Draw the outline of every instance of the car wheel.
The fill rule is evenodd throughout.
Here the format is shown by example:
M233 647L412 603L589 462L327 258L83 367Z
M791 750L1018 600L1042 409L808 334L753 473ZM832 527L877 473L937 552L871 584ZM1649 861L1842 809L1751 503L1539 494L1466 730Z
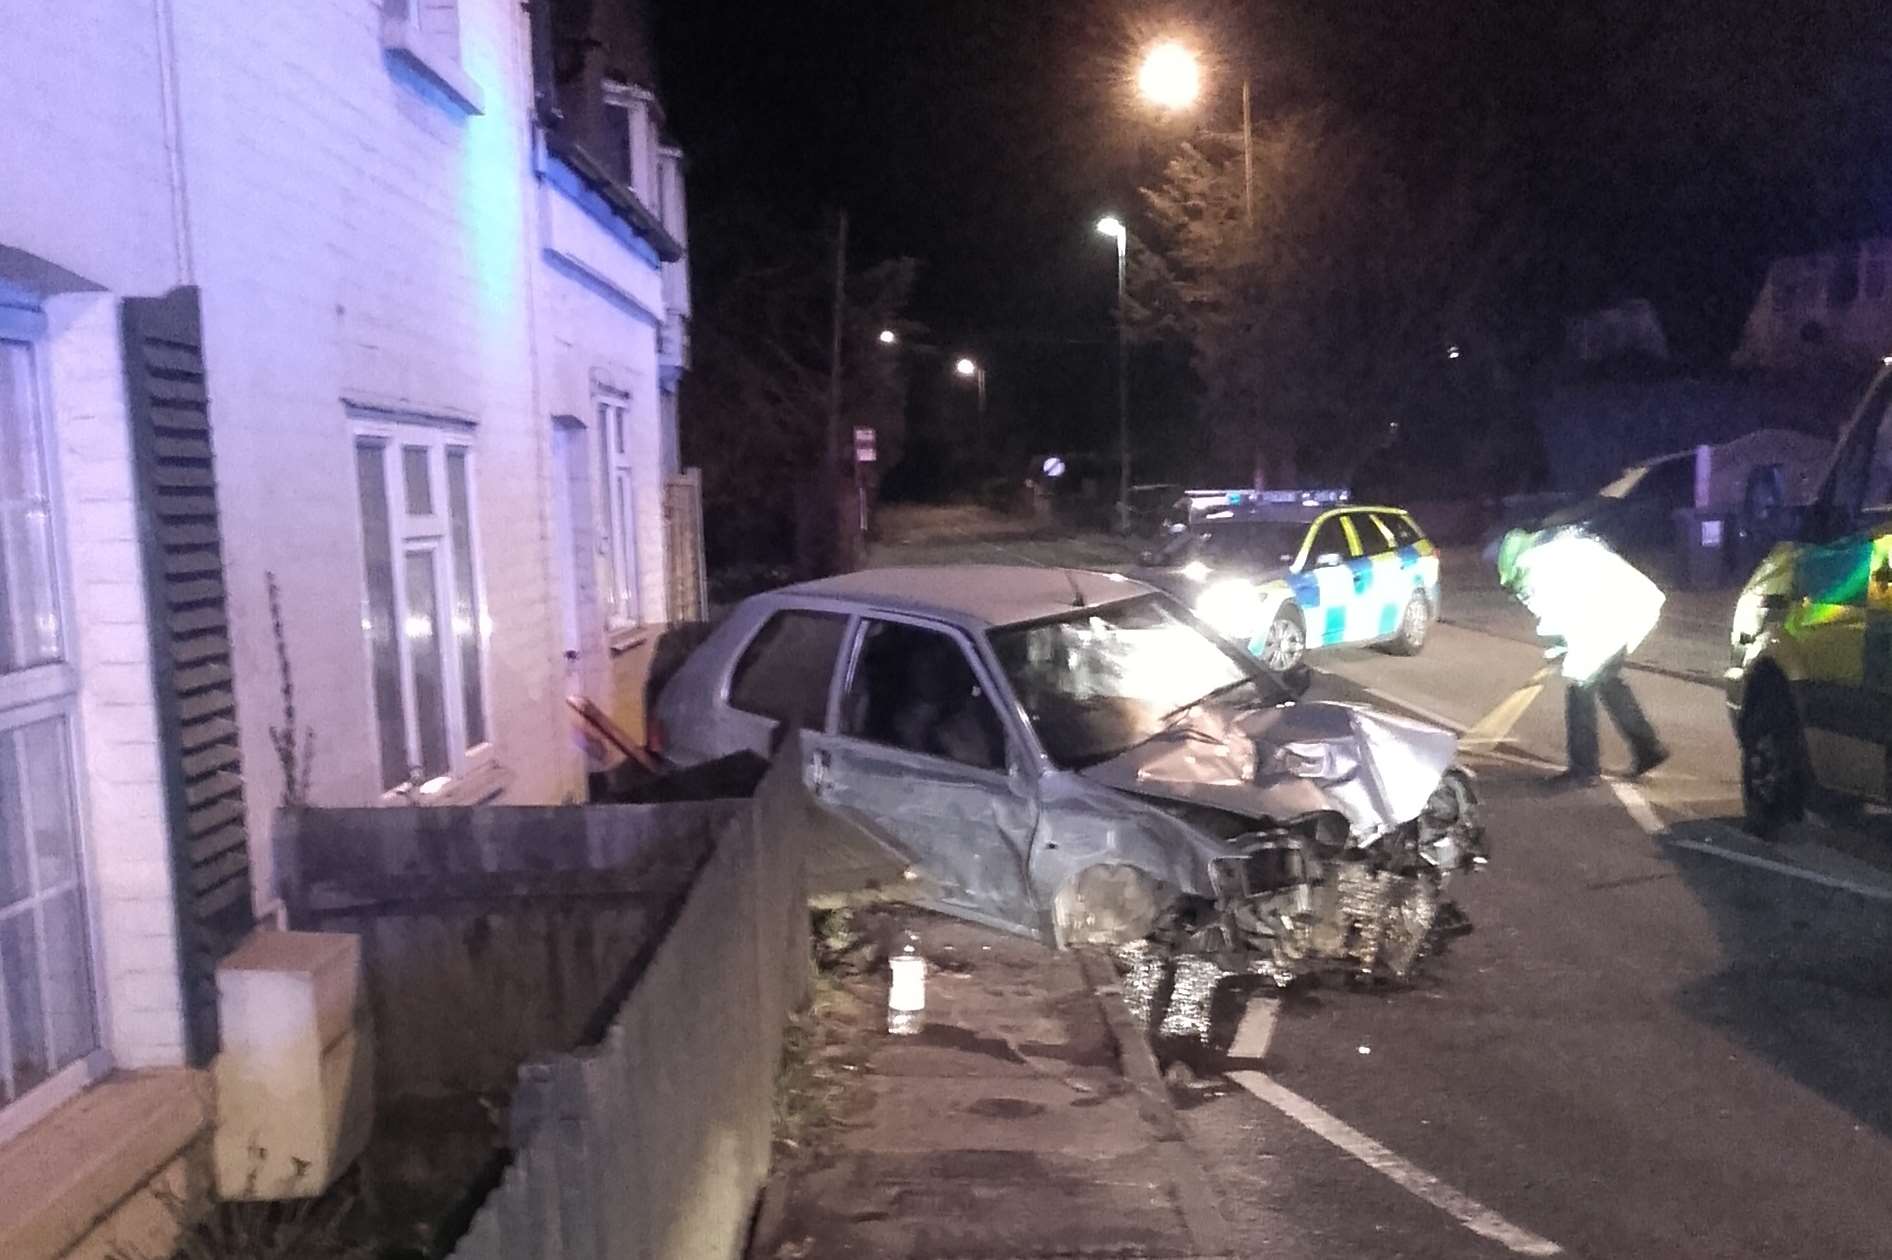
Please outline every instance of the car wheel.
M1303 615L1297 606L1288 603L1280 609L1266 631L1257 657L1266 668L1279 673L1284 673L1300 664L1305 654L1307 642Z
M1779 683L1768 684L1743 711L1740 727L1742 797L1747 828L1763 839L1772 839L1783 826L1799 821L1805 816L1811 779L1804 739L1795 709Z
M1395 655L1414 656L1421 651L1429 635L1431 617L1429 605L1423 592L1415 591L1410 598L1402 614L1399 626L1393 638L1386 643L1385 650Z

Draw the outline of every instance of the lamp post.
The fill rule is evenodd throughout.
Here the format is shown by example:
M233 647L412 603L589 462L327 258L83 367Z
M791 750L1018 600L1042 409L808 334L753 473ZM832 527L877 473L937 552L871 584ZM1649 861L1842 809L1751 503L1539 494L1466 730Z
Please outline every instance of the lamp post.
M976 387L977 422L975 440L981 458L985 452L986 368L968 356L961 356L954 362L954 371L960 377L973 381Z
M1129 521L1129 498L1131 474L1127 392L1127 348L1125 318L1126 270L1128 233L1125 224L1114 215L1106 215L1097 222L1097 231L1115 241L1117 260L1117 288L1116 311L1117 339L1117 378L1120 462L1120 478L1118 502L1119 525L1127 529Z
M1138 92L1145 100L1165 111L1178 112L1194 105L1200 93L1201 73L1199 59L1193 51L1177 41L1165 40L1154 45L1145 53L1137 74ZM1244 188L1244 224L1249 228L1253 223L1253 163L1250 88L1249 80L1244 76L1241 88Z

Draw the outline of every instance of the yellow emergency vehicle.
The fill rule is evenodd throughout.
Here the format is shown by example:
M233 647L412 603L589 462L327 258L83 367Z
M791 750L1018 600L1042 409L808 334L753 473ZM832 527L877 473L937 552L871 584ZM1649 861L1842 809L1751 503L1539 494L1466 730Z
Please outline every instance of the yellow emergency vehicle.
M1743 798L1748 824L1758 834L1769 835L1823 799L1887 801L1892 795L1892 461L1892 370L1877 378L1839 444L1815 502L1794 522L1793 539L1776 546L1751 576L1735 607L1725 691L1740 745Z

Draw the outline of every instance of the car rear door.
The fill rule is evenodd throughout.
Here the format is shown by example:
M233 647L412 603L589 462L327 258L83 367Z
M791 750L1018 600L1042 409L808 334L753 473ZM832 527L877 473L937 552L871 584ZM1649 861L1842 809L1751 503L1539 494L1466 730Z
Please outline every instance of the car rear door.
M913 855L922 876L921 898L960 916L1032 935L1042 935L1045 925L1031 892L1026 863L1039 811L1034 781L1013 768L1023 766L1018 740L1001 713L992 679L964 635L946 625L893 614L863 615L851 635L829 733L812 742L811 786L817 801Z
M768 614L736 655L708 730L700 737L688 737L686 749L694 760L745 751L769 756L787 727L818 733L825 729L833 680L851 619L841 610L784 606ZM701 724L701 714L690 725Z
M1293 585L1302 604L1309 646L1325 646L1347 641L1348 615L1355 602L1354 548L1348 539L1342 513L1334 512L1320 519L1312 529L1298 569L1302 579Z

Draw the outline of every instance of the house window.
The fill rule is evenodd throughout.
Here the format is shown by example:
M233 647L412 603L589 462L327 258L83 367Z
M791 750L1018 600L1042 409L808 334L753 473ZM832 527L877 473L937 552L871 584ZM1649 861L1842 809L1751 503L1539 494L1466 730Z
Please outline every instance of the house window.
M641 617L636 558L636 502L630 446L633 436L627 398L611 398L598 401L597 414L602 453L605 513L607 518L606 541L607 580L605 586L609 623L613 628L639 624Z
M479 574L472 504L472 455L464 433L418 424L379 424L358 429L354 454L362 525L364 579L361 621L368 649L381 785L385 791L418 784L424 791L463 774L490 741L484 676L488 624Z
M460 0L382 0L382 45L390 54L442 91L460 108L475 115L483 111L483 93L461 67L461 41Z
M30 335L37 332L36 317L0 306L0 1108L56 1080L72 1080L99 1045L76 792L73 718L78 677L68 664L37 363Z

